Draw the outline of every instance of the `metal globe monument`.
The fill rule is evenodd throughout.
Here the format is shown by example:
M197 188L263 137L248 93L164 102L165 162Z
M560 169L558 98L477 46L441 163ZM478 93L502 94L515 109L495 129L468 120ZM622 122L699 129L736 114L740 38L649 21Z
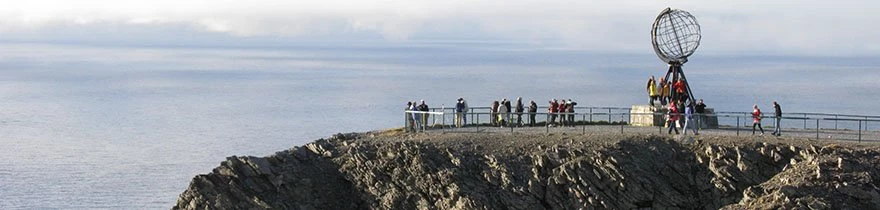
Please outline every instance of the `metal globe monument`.
M686 100L695 101L688 81L682 69L682 65L688 61L688 57L692 55L699 46L701 38L700 26L697 22L696 18L687 11L676 9L666 8L658 15L653 24L651 35L654 51L661 60L669 65L669 69L664 78L667 81L677 81L680 79L684 80L685 89L687 94ZM676 91L672 91L672 97L676 98L680 97Z

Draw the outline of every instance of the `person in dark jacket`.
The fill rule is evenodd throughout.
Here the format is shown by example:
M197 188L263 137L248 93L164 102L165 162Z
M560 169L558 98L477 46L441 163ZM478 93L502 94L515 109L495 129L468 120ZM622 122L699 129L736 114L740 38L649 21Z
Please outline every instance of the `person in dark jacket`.
M497 112L498 108L500 105L499 101L493 101L490 112L490 125L494 126L497 125L498 120L497 116Z
M781 127L782 111L780 105L776 102L778 101L773 101L773 106L775 110L775 129L773 133L772 131L772 135L779 136L781 136Z
M428 106L425 102L424 100L419 101L421 102L419 106L418 104L418 110L420 111L427 112L429 111L429 107ZM428 123L428 119L429 115L427 114L422 114L422 120L421 118L422 128L427 128Z
M547 126L554 126L556 118L557 118L557 112L558 104L556 99L554 99L549 101L548 114L549 121L547 124Z
M529 125L530 127L535 125L536 121L536 114L538 106L533 100L530 103L529 110L528 108L529 116Z
M697 115L697 119L696 124L697 129L701 129L701 127L703 123L706 119L708 119L705 115L705 110L706 106L703 101L703 99L699 99L695 106L695 112Z
M522 116L524 109L524 105L523 105L521 97L518 97L517 100L515 108L515 111L517 118L516 126L521 126L523 125L522 120Z

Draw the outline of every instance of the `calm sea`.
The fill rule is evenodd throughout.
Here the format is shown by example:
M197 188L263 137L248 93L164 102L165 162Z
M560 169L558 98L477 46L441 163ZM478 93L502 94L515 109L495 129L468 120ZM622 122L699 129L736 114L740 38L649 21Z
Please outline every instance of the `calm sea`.
M490 101L520 96L543 105L550 98L571 98L586 106L608 106L625 107L646 102L643 85L648 76L665 74L666 66L652 54L619 54L547 48L505 43L436 43L405 43L392 46L305 44L282 47L131 47L24 44L0 44L0 153L5 157L0 168L0 209L62 208L166 209L172 206L194 175L209 172L229 155L263 156L339 132L366 131L402 126L401 111L406 101L425 99L431 107L451 107L459 96L468 99L471 106L487 106ZM815 57L702 55L698 53L684 67L696 95L720 111L748 111L756 103L770 111L770 101L778 100L788 112L826 112L877 115L880 60L870 57Z

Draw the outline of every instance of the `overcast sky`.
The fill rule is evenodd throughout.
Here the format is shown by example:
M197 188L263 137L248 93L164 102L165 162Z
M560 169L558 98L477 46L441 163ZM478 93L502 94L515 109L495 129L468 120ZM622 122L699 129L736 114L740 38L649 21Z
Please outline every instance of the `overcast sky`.
M714 53L753 53L837 55L879 55L880 49L880 0L805 1L801 0L747 0L725 1L685 0L664 1L652 0L618 1L596 0L549 1L543 0L247 0L161 0L139 1L115 0L28 0L3 2L0 12L0 41L75 42L99 42L107 40L123 43L176 43L194 41L222 44L237 40L258 41L337 40L397 43L432 40L497 41L545 45L564 48L619 52L641 52L650 47L649 31L654 18L665 7L685 9L696 16L703 29L703 41L699 51Z

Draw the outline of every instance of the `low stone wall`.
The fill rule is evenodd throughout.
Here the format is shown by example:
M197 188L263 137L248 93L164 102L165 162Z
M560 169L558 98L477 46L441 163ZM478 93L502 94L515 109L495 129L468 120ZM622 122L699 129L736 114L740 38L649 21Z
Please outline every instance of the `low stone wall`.
M637 105L633 105L630 114L630 124L636 126L665 126L666 122L665 114L667 113L667 108L663 106ZM702 119L699 120L701 124L701 128L718 128L718 120L717 116L702 116ZM714 108L706 108L705 114L710 115L714 114Z

